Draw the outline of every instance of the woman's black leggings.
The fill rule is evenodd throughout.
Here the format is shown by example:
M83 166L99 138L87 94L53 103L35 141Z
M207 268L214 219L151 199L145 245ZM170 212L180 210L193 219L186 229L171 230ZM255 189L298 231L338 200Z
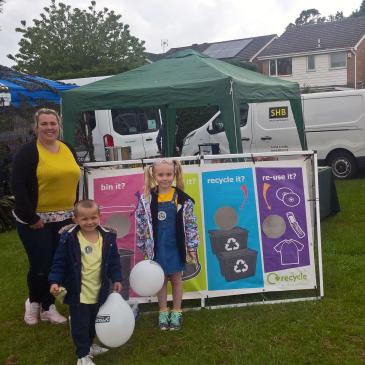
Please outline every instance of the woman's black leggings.
M64 220L66 221L58 222L46 223L44 227L40 229L31 229L28 225L17 222L17 230L27 254L29 262L29 269L27 277L27 280L29 292L29 298L30 302L37 302L42 304L43 310L48 310L50 305L55 303L54 297L50 294L48 281L48 277L52 264L54 255L58 245L60 236L58 232L64 226L71 223L71 219Z

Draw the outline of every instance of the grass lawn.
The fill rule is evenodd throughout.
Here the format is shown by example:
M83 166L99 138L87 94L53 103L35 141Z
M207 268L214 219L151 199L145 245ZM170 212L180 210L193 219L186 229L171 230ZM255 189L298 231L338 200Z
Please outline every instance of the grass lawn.
M114 365L169 364L173 365L212 364L218 365L253 364L261 365L312 364L337 364L346 365L365 364L365 193L365 177L353 180L336 182L342 211L322 222L322 237L325 299L318 301L187 312L184 317L184 326L181 332L161 333L157 327L155 315L143 315L138 319L132 339L125 345L95 360L98 365ZM0 272L1 276L0 315L0 364L43 365L76 365L74 350L67 326L56 326L45 323L32 327L26 326L23 321L24 300L27 296L25 282L27 266L26 256L16 234L14 231L0 234ZM17 359L12 362L5 360L12 354ZM67 314L67 306L62 306L61 311Z

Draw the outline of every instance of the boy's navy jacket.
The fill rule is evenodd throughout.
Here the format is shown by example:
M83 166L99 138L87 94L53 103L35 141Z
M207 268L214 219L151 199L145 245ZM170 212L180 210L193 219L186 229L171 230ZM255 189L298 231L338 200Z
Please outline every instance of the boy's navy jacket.
M80 245L77 237L77 233L81 228L77 225L69 225L64 228L60 238L60 242L55 254L52 267L48 279L50 284L56 283L66 288L67 292L63 302L70 305L75 305L80 303L81 282L81 254ZM101 273L101 286L99 294L98 304L103 304L110 292L110 284L109 279L113 282L122 282L120 258L116 244L116 232L106 227L99 226L98 229L103 239Z

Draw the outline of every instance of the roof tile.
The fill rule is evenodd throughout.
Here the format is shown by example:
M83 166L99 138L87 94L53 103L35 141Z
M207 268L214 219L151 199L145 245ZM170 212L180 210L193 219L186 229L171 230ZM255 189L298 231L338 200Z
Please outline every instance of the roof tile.
M307 52L311 52L321 50L341 48L349 48L354 47L365 34L365 17L354 17L338 21L289 27L281 36L270 44L258 57ZM320 39L320 47L318 47L318 39Z
M242 49L237 55L231 58L219 58L222 59L238 59L244 61L248 61L254 56L268 43L274 38L276 37L276 34L270 34L272 35L267 35L255 37L243 38L238 40L246 40L251 39L247 46ZM165 57L178 51L184 50L189 48L202 53L210 46L218 43L222 44L232 42L232 40L227 41L209 43L195 44L189 46L170 48L166 53L162 54L154 54L150 59L156 60L161 59Z

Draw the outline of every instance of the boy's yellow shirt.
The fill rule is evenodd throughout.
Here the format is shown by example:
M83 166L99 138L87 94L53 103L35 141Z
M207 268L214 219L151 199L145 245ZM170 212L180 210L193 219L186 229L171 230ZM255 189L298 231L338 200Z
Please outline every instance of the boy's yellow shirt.
M100 233L97 243L92 243L86 240L81 231L78 231L77 235L80 246L81 254L81 285L80 302L86 304L94 304L98 302L99 293L101 285L101 275L102 253L102 245L103 239Z

